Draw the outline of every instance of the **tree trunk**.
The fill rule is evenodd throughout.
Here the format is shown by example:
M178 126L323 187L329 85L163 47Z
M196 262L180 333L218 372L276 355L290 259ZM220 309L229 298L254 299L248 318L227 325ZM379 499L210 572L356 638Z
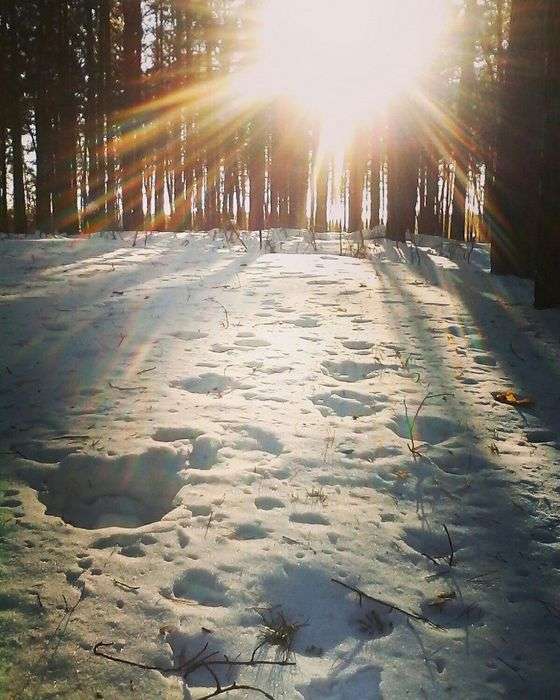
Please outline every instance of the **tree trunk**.
M380 142L378 134L374 133L371 140L369 188L370 196L370 215L369 228L373 229L380 224L380 165Z
M13 207L13 226L16 233L27 233L26 203L25 196L24 173L24 161L22 141L23 129L23 86L21 78L21 69L19 37L19 22L16 9L13 5L8 4L8 17L9 27L8 31L9 73L10 78L7 82L9 99L8 106L8 122L12 151Z
M122 174L121 178L123 221L124 230L136 230L143 227L143 218L142 169L138 146L138 130L140 126L140 111L142 100L142 70L141 66L142 44L142 16L140 0L122 0L122 6L124 22L122 67L123 83L123 112L121 120L121 158Z
M400 105L401 112L397 115L393 114L389 129L388 144L388 192L387 237L396 241L406 241L406 232L414 233L416 212L418 172L418 163L416 142L411 122L406 114L411 108L407 105Z
M315 223L314 230L317 232L326 232L328 229L328 190L330 163L325 154L320 155L321 161L318 165L317 181L316 186L316 200Z
M249 230L253 231L264 229L264 217L265 171L264 122L263 113L258 113L254 115L249 137L248 158L250 189Z
M476 56L476 26L477 0L466 0L464 15L464 23L461 42L462 48L461 75L460 79L456 112L457 116L455 127L452 131L452 150L454 154L455 169L451 226L450 237L456 240L465 240L466 235L466 211L469 171L471 166L472 152L472 114L475 89L475 81L474 64Z
M541 213L538 229L538 244L536 250L535 306L540 309L560 306L560 126L560 43L558 39L560 35L560 3L556 0L546 0L546 31L545 42L547 54L545 103L544 156L541 171L541 197L540 201Z
M509 48L506 58L505 74L494 186L490 188L488 205L486 209L491 236L491 260L492 272L496 274L512 274L522 277L531 277L534 272L534 259L533 255L538 217L538 179L542 105L542 75L544 68L542 53L543 0L512 0Z
M363 231L363 202L364 180L366 169L366 144L363 132L360 130L356 135L349 150L348 159L348 186L349 194L348 228L349 232Z

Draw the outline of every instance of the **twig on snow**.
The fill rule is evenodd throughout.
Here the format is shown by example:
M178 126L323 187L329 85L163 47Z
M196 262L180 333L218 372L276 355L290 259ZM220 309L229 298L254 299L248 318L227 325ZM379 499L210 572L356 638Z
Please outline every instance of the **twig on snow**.
M193 657L177 666L163 666L147 664L104 652L105 648L114 646L112 642L97 642L92 649L94 655L99 656L108 660L143 670L154 670L166 675L180 675L185 679L191 674L200 669L205 669L212 677L216 685L216 689L199 700L206 700L227 693L239 690L251 690L259 693L270 700L274 700L273 696L258 687L242 684L233 683L228 686L221 686L219 679L214 671L212 666L260 666L265 665L282 666L295 665L295 662L285 660L279 661L259 661L252 659L248 661L233 661L224 655L224 659L214 659L218 652L211 652L207 653L208 643Z
M362 603L362 599L366 599L389 608L390 611L394 610L403 614L408 618L425 623L437 629L445 629L439 625L438 625L426 617L403 609L392 603L374 597L357 588L349 585L335 578L331 578L331 581L357 594L359 598L360 606Z
M446 533L448 540L450 548L450 554L448 562L450 568L453 566L455 552L452 540L448 529L446 525L444 524L443 523L443 527Z
M135 374L137 374L137 376L156 370L156 366L153 366L139 371Z

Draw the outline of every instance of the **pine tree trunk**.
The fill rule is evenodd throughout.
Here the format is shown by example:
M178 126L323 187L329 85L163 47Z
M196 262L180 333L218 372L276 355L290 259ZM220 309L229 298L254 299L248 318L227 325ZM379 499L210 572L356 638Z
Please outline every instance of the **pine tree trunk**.
M77 71L73 44L71 36L70 13L67 3L61 1L58 5L58 18L59 42L57 54L57 74L58 78L55 92L56 96L56 118L58 130L56 136L55 172L57 205L54 225L57 230L69 235L78 234L80 225L77 196L77 127L78 113L74 81Z
M137 230L143 227L142 167L138 146L138 130L140 126L139 110L142 100L142 70L141 66L142 44L142 16L140 0L122 0L122 6L124 22L123 33L123 50L122 65L124 101L121 123L121 152L120 156L123 173L121 177L123 221L124 230Z
M8 107L8 122L12 152L13 206L13 226L16 233L27 233L27 225L24 174L24 161L22 141L23 129L23 87L21 78L20 51L18 32L19 27L16 9L13 5L8 8L10 25L9 32L9 50L10 68L9 72L10 78L7 85L9 98Z
M265 157L263 121L263 114L255 114L253 120L249 137L248 154L248 163L250 190L249 229L252 231L263 230L264 224L265 167L266 169Z
M407 105L402 105L400 115L393 115L392 122L389 127L388 146L388 192L387 237L396 241L405 241L407 232L414 233L415 227L418 173L418 153L411 123L405 115L407 111Z
M369 226L372 230L380 224L380 159L380 141L378 135L374 132L372 139L369 181L370 203L370 217Z
M315 223L314 230L317 232L326 232L328 229L328 220L327 216L328 206L328 191L330 163L326 156L322 154L321 161L318 166L317 182L316 187L316 200Z
M496 169L493 186L490 190L486 212L491 235L491 258L492 272L496 274L511 274L523 277L531 277L534 273L534 249L538 216L538 179L542 106L542 74L544 69L541 40L544 17L542 6L543 0L512 0L509 47L507 54L501 111L501 121L498 140Z
M471 168L472 150L472 115L475 86L474 64L476 56L476 26L477 0L467 0L465 5L461 43L462 47L461 54L461 72L456 113L456 122L452 131L452 148L454 155L455 169L450 237L462 241L466 238L467 197L469 172Z
M543 151L544 155L541 171L541 216L538 223L538 235L536 252L535 307L540 309L560 306L560 144L560 41L560 3L556 0L547 0L545 10L546 26L545 43L547 55L546 73L544 146Z
M8 157L8 111L6 101L0 101L0 231L5 233L8 229L8 216L7 179L8 165L7 161ZM5 16L0 10L0 51L5 57L8 53ZM7 93L7 66L5 60L0 63L0 90Z
M363 132L360 131L355 137L349 150L348 159L348 188L349 192L348 230L352 232L362 231L363 227L363 201L364 179L366 168L366 146Z

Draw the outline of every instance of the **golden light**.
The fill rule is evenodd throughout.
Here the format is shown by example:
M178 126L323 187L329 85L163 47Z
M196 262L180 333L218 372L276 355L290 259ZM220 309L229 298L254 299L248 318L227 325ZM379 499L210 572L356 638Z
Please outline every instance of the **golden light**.
M439 36L445 24L445 9L450 0L263 0L257 24L259 33L255 65L238 82L237 89L249 99L264 100L277 95L289 96L312 116L323 121L323 137L332 146L339 146L350 134L359 121L370 119L373 113L382 111L391 98L412 85L435 53Z

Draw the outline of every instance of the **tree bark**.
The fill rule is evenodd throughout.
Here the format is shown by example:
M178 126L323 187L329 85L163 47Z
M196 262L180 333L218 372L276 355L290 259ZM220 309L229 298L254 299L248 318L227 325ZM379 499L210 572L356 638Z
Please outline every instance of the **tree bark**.
M544 20L543 5L544 0L512 0L509 49L507 53L497 148L496 170L486 210L491 234L491 265L493 274L511 274L523 277L531 277L534 273L534 249L538 216L538 180L543 90L542 30Z
M541 309L560 306L560 140L560 41L560 3L556 0L548 0L545 9L546 25L545 43L547 55L546 71L545 116L543 159L541 173L541 196L540 200L541 214L539 221L536 254L535 307Z
M123 91L123 111L121 119L120 150L122 173L121 182L122 196L123 226L125 230L136 230L143 227L144 217L143 211L142 168L138 145L138 130L141 124L140 112L142 103L142 69L141 65L142 47L142 16L140 0L122 0L122 6L124 23L123 32L123 55L122 59Z
M388 145L388 192L387 237L396 241L405 241L407 232L414 233L415 227L418 174L418 154L415 136L409 113L411 109L410 105L400 105L399 115L393 114L392 122L389 126Z

